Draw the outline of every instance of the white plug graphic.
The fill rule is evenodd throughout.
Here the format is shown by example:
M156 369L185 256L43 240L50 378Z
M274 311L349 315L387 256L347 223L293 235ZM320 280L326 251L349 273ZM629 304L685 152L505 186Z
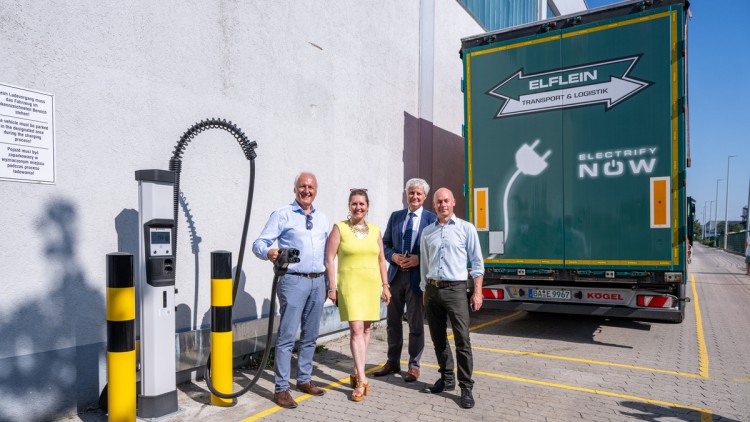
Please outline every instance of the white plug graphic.
M503 244L506 245L508 241L510 230L510 223L508 209L508 200L511 187L517 178L521 173L531 176L536 176L543 172L548 165L546 160L551 153L550 149L540 156L534 149L540 142L539 138L530 145L524 143L515 155L517 170L510 179L505 189L503 201L504 225L504 235ZM503 251L506 249L503 246Z
M531 146L527 144L523 144L520 149L516 152L515 157L517 168L526 175L535 176L541 173L547 166L546 158L551 154L551 150L548 150L542 157L533 149L541 142L537 138Z

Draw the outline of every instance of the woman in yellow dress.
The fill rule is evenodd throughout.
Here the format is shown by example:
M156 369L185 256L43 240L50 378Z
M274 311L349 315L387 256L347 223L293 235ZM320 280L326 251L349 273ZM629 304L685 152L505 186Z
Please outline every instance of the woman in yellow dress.
M380 298L388 304L391 296L388 288L387 273L382 239L379 227L365 221L369 206L369 200L366 189L352 189L349 196L349 218L334 225L328 239L325 257L328 286L328 298L338 305L341 321L349 321L350 337L350 346L354 362L354 371L351 384L355 387L350 399L359 402L369 393L370 387L365 374L365 361L370 338L370 322L380 320ZM338 272L334 275L334 260L338 255Z

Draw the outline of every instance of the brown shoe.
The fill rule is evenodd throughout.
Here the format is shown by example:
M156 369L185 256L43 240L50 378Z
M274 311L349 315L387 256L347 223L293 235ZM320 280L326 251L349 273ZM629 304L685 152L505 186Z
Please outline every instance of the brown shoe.
M393 373L397 373L401 372L400 366L393 364L389 361L384 364L382 368L377 371L376 371L372 374L376 377L380 377L388 375Z
M274 403L281 407L291 409L296 408L297 404L290 394L288 389L274 394L273 399Z
M412 368L409 368L405 377L404 376L404 381L407 382L412 382L417 381L420 375L420 372L419 368L414 367L410 367Z
M369 394L369 383L364 383L359 380L356 386L349 398L350 400L355 402L359 402L363 401L365 396Z
M297 389L307 394L315 396L321 396L325 394L325 390L321 388L314 385L312 381L307 382L303 384L297 383Z

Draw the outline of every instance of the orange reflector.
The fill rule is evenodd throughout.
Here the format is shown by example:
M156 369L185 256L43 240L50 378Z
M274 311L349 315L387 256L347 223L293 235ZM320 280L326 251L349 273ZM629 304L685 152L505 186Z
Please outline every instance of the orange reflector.
M667 223L666 204L667 198L666 185L666 181L660 180L654 182L654 225L663 225Z
M670 181L669 177L653 177L650 179L651 187L650 191L651 195L650 202L651 215L650 224L651 228L666 228L670 227L669 219L670 207L669 197L670 189Z
M489 230L488 205L488 188L477 188L474 190L475 210L475 226L478 231L485 231Z

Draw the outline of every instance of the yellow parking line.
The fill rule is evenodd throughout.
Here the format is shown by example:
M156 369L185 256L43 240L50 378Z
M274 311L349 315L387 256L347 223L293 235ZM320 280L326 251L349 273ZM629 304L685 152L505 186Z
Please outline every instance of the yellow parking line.
M255 421L259 419L274 413L282 409L282 407L278 406L274 406L251 416L248 418L242 420L241 422L246 422ZM324 390L329 390L341 385L349 382L349 377L347 377L322 387L320 387ZM312 397L312 396L308 394L304 394L294 400L298 403ZM372 368L371 368L364 373L368 374L375 371L382 366L377 366Z
M641 370L651 372L662 373L674 375L691 378L704 378L700 375L696 374L676 371L672 371L633 365L587 359L570 357L533 352L520 351L503 349L489 348L472 345L472 349L501 353L532 356L553 359L577 362L599 365L632 369Z
M700 374L695 374L683 372L658 369L625 364L569 357L532 352L519 351L502 349L488 348L477 346L472 346L473 349L503 353L521 355L526 355L554 359L572 361L607 366L627 368L674 375L692 378L707 378ZM519 315L523 312L518 311L510 315L468 328L471 331L509 319ZM452 339L454 335L450 335L447 339Z
M693 295L693 299L696 318L696 328L699 352L699 375L703 378L709 378L709 359L704 334L701 314L700 311L699 302L694 275L691 275L691 282Z
M710 409L697 407L642 397L601 390L579 387L557 383L536 380L482 371L473 371L473 373L490 377L550 387L593 394L632 400L659 405L698 411L701 415L701 420L711 420L710 418L713 413ZM421 363L420 365L439 369L438 365Z
M523 313L523 311L516 311L515 313L499 318L469 328L469 331L473 331L484 327L498 323L503 321L517 316ZM450 340L455 336L452 334L446 338Z

